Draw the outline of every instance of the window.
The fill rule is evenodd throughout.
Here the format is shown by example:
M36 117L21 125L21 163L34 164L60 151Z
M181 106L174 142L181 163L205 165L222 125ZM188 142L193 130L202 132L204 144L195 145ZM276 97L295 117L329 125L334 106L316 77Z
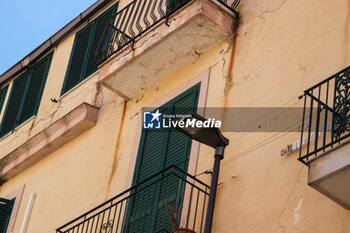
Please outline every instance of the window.
M61 92L61 96L83 81L88 77L97 71L95 52L97 48L106 26L113 15L117 9L118 3L117 3L77 33L75 39L66 75L64 84Z
M3 105L6 95L8 87L7 85L6 87L0 90L0 115L2 110Z
M12 211L14 205L15 199L10 200L6 199L0 198L0 233L6 233L7 229L10 219Z
M173 128L162 129L143 129L141 136L133 180L133 186L148 178L154 174L171 165L175 165L187 172L188 161L190 153L192 142L190 138L177 130ZM162 211L156 203L164 203L165 198L171 206L181 206L183 193L178 193L177 188L177 180L173 177L166 181L172 185L163 186L169 188L155 187L146 191L154 195L148 194L146 198L142 193L137 193L132 199L127 211L127 222L125 232L163 232L171 232L172 227L167 215L160 212ZM171 115L180 114L187 114L191 112L195 112L197 108L200 84L198 84L161 106L158 110L163 114ZM150 206L142 215L139 211L144 210L145 206ZM175 198L174 193L179 194L180 198Z
M2 121L0 133L0 138L13 130L31 117L37 114L45 84L51 61L52 53L51 53L23 74L18 78L13 81L13 83L10 95Z

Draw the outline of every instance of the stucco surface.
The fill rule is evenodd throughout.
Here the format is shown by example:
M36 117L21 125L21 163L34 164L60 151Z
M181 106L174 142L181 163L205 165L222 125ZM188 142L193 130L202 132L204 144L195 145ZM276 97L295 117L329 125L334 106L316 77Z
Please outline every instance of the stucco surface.
M206 107L300 107L304 102L297 98L306 89L342 69L350 64L349 2L345 0L242 0L238 10L241 16L236 39L229 37L127 102L111 91L98 84L99 72L63 97L59 97L74 36L70 37L56 48L38 115L17 130L0 141L0 157L4 156L22 143L85 101L100 108L96 125L44 159L7 182L0 187L0 196L5 196L25 183L25 188L14 231L19 231L31 191L37 193L27 233L45 233L50 232L126 188L131 162L130 155L136 145L132 143L137 135L138 114L142 107L148 106L184 85L203 70L210 69L210 74ZM272 232L277 233L345 233L350 232L350 213L340 206L307 185L308 167L297 161L298 153L291 153L284 157L279 156L286 144L299 140L299 133L245 133L223 132L231 140L222 163L214 216L213 232L258 233ZM213 149L200 145L196 175L211 168L213 163ZM197 177L209 184L210 175L202 175ZM230 120L223 109L224 124ZM59 103L52 103L49 98L59 98ZM129 1L122 0L121 7Z

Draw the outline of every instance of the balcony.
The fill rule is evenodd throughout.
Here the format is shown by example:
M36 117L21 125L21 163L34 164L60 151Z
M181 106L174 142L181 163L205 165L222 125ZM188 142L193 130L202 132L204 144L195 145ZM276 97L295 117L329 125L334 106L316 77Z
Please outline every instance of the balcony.
M312 87L304 92L304 110L301 131L300 151L299 160L303 163L309 166L308 184L326 196L347 209L350 209L350 155L349 157L350 148L349 140L350 132L350 66L318 84Z
M240 0L135 0L117 13L109 22L97 50L96 54L100 70L100 83L126 99L131 99L158 81L172 73L184 65L197 58L203 53L232 34L238 19L238 14L236 10Z
M133 232L137 233L144 232L171 233L179 232L196 233L203 232L207 203L209 192L209 186L175 166L170 166L128 189L111 199L64 225L56 230L57 233L90 233L94 232L105 233L113 232L117 233L126 232L130 233Z

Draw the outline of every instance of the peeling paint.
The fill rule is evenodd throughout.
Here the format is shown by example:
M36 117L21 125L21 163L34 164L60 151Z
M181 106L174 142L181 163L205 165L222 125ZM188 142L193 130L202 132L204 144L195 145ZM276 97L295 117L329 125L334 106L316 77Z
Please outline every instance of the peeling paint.
M102 84L98 83L96 85L96 91L94 99L94 106L98 106L100 108L102 107L103 99L103 95L101 85Z
M287 227L283 220L283 217L288 209L289 209L289 204L291 201L292 199L293 201L296 194L295 195L295 190L297 186L301 181L301 177L303 169L302 165L299 165L299 169L297 173L296 172L295 180L294 184L291 187L288 195L285 199L283 203L283 206L276 221L277 224L282 231L285 232Z
M135 103L137 103L143 99L144 97L144 95L141 96L141 97L135 100ZM159 89L158 87L158 90L156 89L157 92Z
M300 214L297 212L301 209L302 201L303 203L303 198L301 198L296 207L293 208L294 212L294 220L293 225L295 226L298 222L300 219Z

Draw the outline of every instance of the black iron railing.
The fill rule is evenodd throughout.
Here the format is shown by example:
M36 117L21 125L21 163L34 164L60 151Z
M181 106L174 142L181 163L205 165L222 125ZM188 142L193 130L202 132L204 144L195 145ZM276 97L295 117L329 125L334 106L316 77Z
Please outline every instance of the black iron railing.
M105 29L95 54L98 64L100 64L109 58L109 57L118 52L131 43L133 45L139 37L162 21L168 24L168 20L171 15L188 4L197 0L134 0L110 19L108 24ZM240 0L211 0L220 4L238 16L236 9L240 2Z
M301 128L301 135L299 160L307 165L311 160L327 150L334 147L335 144L338 144L345 139L350 136L350 66L307 90L304 93L304 107L303 118Z
M162 233L181 232L179 231L173 231L176 225L180 228L187 229L189 233L193 231L197 233L203 232L207 203L209 192L209 186L175 166L171 166L139 183L68 223L63 226L58 228L55 232L62 233L126 233L155 232Z

